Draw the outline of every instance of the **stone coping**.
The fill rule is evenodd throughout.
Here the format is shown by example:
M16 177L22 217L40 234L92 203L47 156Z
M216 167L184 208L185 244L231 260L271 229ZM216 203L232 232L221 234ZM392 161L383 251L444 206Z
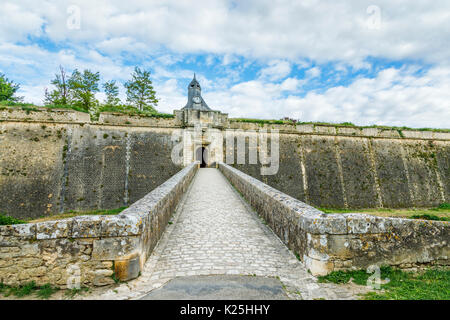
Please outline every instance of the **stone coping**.
M183 179L187 175L197 168L197 163L192 163L174 175L165 182L123 211L117 215L79 216L65 219L50 221L32 223L0 226L0 235L5 236L10 236L30 240L58 239L63 238L75 239L78 238L98 238L113 237L134 236L141 235L143 231L144 221L149 214L156 213L161 205L167 201L172 192Z
M23 109L19 107L5 107L0 109L0 121L23 122L53 123L76 124L83 125L87 124L94 125L100 125L140 127L179 127L175 118L153 117L148 117L136 115L131 115L114 112L101 112L97 121L91 121L89 113L87 113L69 109L50 109L43 107L30 107L30 109Z
M450 230L448 221L433 221L398 218L379 217L365 214L348 213L344 214L326 214L302 202L287 195L240 171L223 163L219 163L219 169L243 196L286 246L296 253L313 275L325 275L334 270L343 270L367 268L376 265L392 265L402 268L421 268L425 265L449 265L450 249L447 242L450 238Z
M390 232L393 228L402 227L409 227L412 229L416 226L450 226L448 221L435 221L414 219L387 217L381 217L365 214L356 213L328 214L321 211L274 188L224 163L218 163L221 170L230 172L234 175L245 181L258 191L266 195L267 197L277 201L286 211L292 215L289 219L298 219L299 225L304 231L313 234L333 234L337 235L348 234L374 234Z
M414 139L437 140L450 140L450 132L435 130L437 131L427 130L401 129L390 128L353 127L335 125L317 124L298 124L294 125L284 124L262 124L238 121L233 121L233 119L229 119L229 129L256 130L264 129L269 130L274 129L278 129L280 133L293 134L326 135L338 136L355 137L393 138L400 139Z
M98 121L91 121L88 113L81 112L69 109L50 109L43 107L32 107L38 111L23 109L19 107L5 107L0 109L0 121L14 121L52 123L84 124L138 127L168 127L179 128L183 126L179 119L173 118L144 117L137 115L130 115L111 112L101 112ZM431 131L409 129L381 128L351 127L335 125L317 124L298 124L294 125L282 124L262 124L247 122L235 121L229 118L229 122L225 129L240 129L244 130L277 129L280 133L293 134L320 135L354 137L402 139L441 140L447 141L450 140L450 132L435 130L437 131Z

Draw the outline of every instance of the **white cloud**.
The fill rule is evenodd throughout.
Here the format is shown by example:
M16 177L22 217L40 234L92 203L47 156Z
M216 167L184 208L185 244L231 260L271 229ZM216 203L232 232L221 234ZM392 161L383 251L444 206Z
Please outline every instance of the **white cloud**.
M282 79L289 75L291 71L291 65L288 61L276 60L271 60L273 61L269 61L268 66L265 68L261 69L260 73L260 77L264 79L265 78L270 79L268 80L274 81Z
M309 69L305 72L306 78L310 79L314 78L319 77L321 73L321 69L318 67L314 67Z
M21 94L34 103L42 101L43 88L47 86L60 64L69 69L78 68L100 71L104 80L115 79L122 82L128 79L135 63L151 69L155 87L161 100L160 110L168 112L185 104L185 81L189 81L194 71L187 67L174 66L181 61L187 63L187 56L193 64L198 54L205 55L210 74L219 69L223 72L212 80L202 73L198 74L208 104L228 112L233 116L276 118L288 116L304 120L351 121L360 124L381 124L448 127L449 110L450 56L450 2L445 0L390 1L380 0L375 3L367 0L329 1L248 0L230 3L226 0L197 0L194 8L191 2L172 0L145 1L141 0L75 0L67 1L3 0L0 12L0 71L22 84ZM316 91L304 92L305 84L320 87L320 80L329 83L350 76L349 68L370 70L376 77L361 77L351 80L349 85L332 87L322 93ZM368 62L368 57L388 61L399 60L430 69L417 75L415 68L387 69ZM70 4L79 6L81 14L81 30L67 29L67 8ZM380 28L375 29L368 28L367 6L376 4L381 10ZM252 68L257 77L242 79L247 67ZM301 80L294 75L300 68L306 75ZM332 76L328 77L328 70L321 65L332 65Z
M257 81L251 81L234 86L227 93L209 93L208 97L216 104L224 106L224 111L229 113L230 117L274 118L279 119L286 116L304 121L353 122L360 125L382 124L389 125L419 127L448 127L448 119L450 119L450 68L434 68L419 77L407 69L397 69L391 68L380 72L375 78L359 78L347 87L340 86L331 88L322 94L311 92L302 97L292 96L282 97L283 85L277 86L267 82ZM295 79L289 81L295 82Z
M196 53L206 52L227 55L242 55L248 57L286 59L308 58L321 62L329 60L344 61L358 65L369 55L391 59L422 59L429 62L450 62L450 48L447 44L450 37L450 3L444 0L428 1L395 1L381 0L376 2L381 10L381 28L377 30L367 28L367 21L372 17L365 11L372 1L315 1L259 0L236 2L234 7L224 0L212 1L196 1L195 9L191 3L176 0L158 1L87 0L55 1L5 0L0 15L0 40L16 40L31 34L39 35L44 28L46 34L51 40L58 41L101 43L110 39L134 39L130 43L143 43L155 49L162 45L175 52ZM79 6L81 13L81 30L71 30L67 28L67 8L69 4Z

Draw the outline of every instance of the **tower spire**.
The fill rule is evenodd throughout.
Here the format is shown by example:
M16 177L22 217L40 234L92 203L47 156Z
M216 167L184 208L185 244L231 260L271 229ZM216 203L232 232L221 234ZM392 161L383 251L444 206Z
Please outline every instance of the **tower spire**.
M196 74L194 71L194 76L192 80L188 86L188 102L184 108L200 110L207 111L211 110L205 102L203 98L201 96L201 88L199 83L197 79L196 78Z

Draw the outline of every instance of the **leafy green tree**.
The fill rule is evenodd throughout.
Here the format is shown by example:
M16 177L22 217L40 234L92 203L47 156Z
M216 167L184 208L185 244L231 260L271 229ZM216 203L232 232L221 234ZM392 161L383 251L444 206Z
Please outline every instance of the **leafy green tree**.
M152 82L150 79L150 71L142 70L138 67L135 67L134 71L132 74L132 79L123 84L127 91L127 102L131 104L139 110L139 111L156 112L155 108L158 102L158 100L155 96L156 93L153 88Z
M70 94L68 82L70 80L70 76L69 79L64 69L61 65L60 68L60 73L55 75L55 79L51 80L51 84L56 88L50 92L49 92L47 88L45 90L45 96L44 103L47 105L66 105L70 104Z
M112 80L104 83L103 86L106 96L106 99L105 104L108 106L116 106L120 104L120 100L118 97L119 93L119 89L117 85L115 80Z
M14 82L9 80L5 75L0 73L0 101L15 102L19 102L23 99L20 97L15 96L16 92L20 89L20 85L15 83Z
M71 92L72 99L72 103L79 106L85 110L90 112L90 108L96 105L95 93L99 91L99 84L100 76L99 72L94 73L89 70L84 70L83 73L75 69L72 74L68 81L69 89Z

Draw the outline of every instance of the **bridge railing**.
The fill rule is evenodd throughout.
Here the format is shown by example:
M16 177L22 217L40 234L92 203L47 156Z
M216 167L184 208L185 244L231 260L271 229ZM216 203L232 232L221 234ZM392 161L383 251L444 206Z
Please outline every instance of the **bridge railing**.
M35 281L37 285L49 283L63 288L77 286L100 286L110 284L118 280L128 280L138 277L146 260L159 240L183 194L187 189L198 168L198 163L193 163L183 169L118 215L112 216L81 216L67 219L34 223L0 226L0 282L9 285L17 285L26 282Z
M285 194L242 172L224 163L219 163L219 169L231 183L243 196L281 240L302 260L313 275L325 275L334 270L367 268L374 265L392 265L402 268L408 268L439 264L448 265L450 261L450 247L448 243L450 236L450 227L449 222L380 217L363 214L327 214Z

